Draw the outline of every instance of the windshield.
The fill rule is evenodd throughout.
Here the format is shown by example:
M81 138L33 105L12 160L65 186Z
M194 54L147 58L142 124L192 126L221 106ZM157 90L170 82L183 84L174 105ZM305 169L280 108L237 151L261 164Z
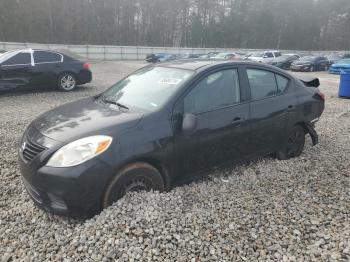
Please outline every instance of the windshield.
M14 51L10 51L2 54L0 54L0 63L2 63L14 55L15 53Z
M126 106L129 107L134 107L148 111L153 111L160 107L162 107L167 101L184 83L187 80L194 74L194 71L173 68L157 67L147 67L137 71L125 79L117 83L102 94L103 97Z
M350 64L350 59L343 59L339 61L338 60L336 64Z
M298 60L301 61L309 61L310 62L315 60L317 58L310 56L305 56L303 57L302 57Z

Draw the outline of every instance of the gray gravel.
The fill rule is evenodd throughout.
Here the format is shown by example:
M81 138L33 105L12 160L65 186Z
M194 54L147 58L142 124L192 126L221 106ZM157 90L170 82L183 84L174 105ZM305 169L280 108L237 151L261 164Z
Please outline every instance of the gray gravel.
M108 261L116 258L121 261L234 261L274 260L279 261L350 261L350 100L341 100L336 97L337 92L338 76L330 76L324 73L317 73L322 80L322 89L327 95L327 108L318 126L320 144L315 147L308 146L300 158L287 161L279 161L267 158L241 166L218 170L206 178L163 194L149 193L130 194L102 213L87 221L73 220L49 215L34 206L21 185L16 153L18 141L26 125L39 114L60 104L95 94L142 64L133 62L96 62L91 64L95 74L95 82L69 94L52 91L13 92L0 94L0 156L0 256L3 261L17 260L26 261L65 260Z

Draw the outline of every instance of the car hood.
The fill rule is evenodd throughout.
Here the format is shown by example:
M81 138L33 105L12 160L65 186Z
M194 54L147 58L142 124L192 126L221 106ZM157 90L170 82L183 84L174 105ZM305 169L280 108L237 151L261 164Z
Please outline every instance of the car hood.
M90 135L112 135L132 127L136 125L143 118L143 113L138 112L114 110L109 106L101 104L94 98L86 98L78 101L63 105L45 113L36 119L34 122L36 129L46 136L57 141L64 142L72 141Z
M340 67L338 68L350 68L350 64L345 64L341 63L339 64L333 64L332 67L336 68Z

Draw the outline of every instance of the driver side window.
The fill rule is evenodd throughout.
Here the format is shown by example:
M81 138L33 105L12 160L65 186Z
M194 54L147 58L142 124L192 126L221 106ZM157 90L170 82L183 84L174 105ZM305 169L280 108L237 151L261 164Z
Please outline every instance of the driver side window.
M191 91L184 99L184 109L185 113L198 114L216 110L222 108L236 104L240 102L240 91L238 73L237 69L228 69L211 74L200 81Z

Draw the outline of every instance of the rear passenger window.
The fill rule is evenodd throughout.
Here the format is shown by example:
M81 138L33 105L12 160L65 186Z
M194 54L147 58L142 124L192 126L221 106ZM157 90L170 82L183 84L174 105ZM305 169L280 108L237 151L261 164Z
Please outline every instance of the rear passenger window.
M289 79L280 75L276 74L276 78L278 89L278 93L280 94L284 92L287 88L288 87Z
M274 96L278 93L278 90L274 73L268 71L256 69L247 69L247 74L248 76L251 93L251 99L253 100L257 100L269 97Z
M34 59L35 63L46 63L61 62L62 57L59 54L50 52L40 51L35 51L34 54Z

